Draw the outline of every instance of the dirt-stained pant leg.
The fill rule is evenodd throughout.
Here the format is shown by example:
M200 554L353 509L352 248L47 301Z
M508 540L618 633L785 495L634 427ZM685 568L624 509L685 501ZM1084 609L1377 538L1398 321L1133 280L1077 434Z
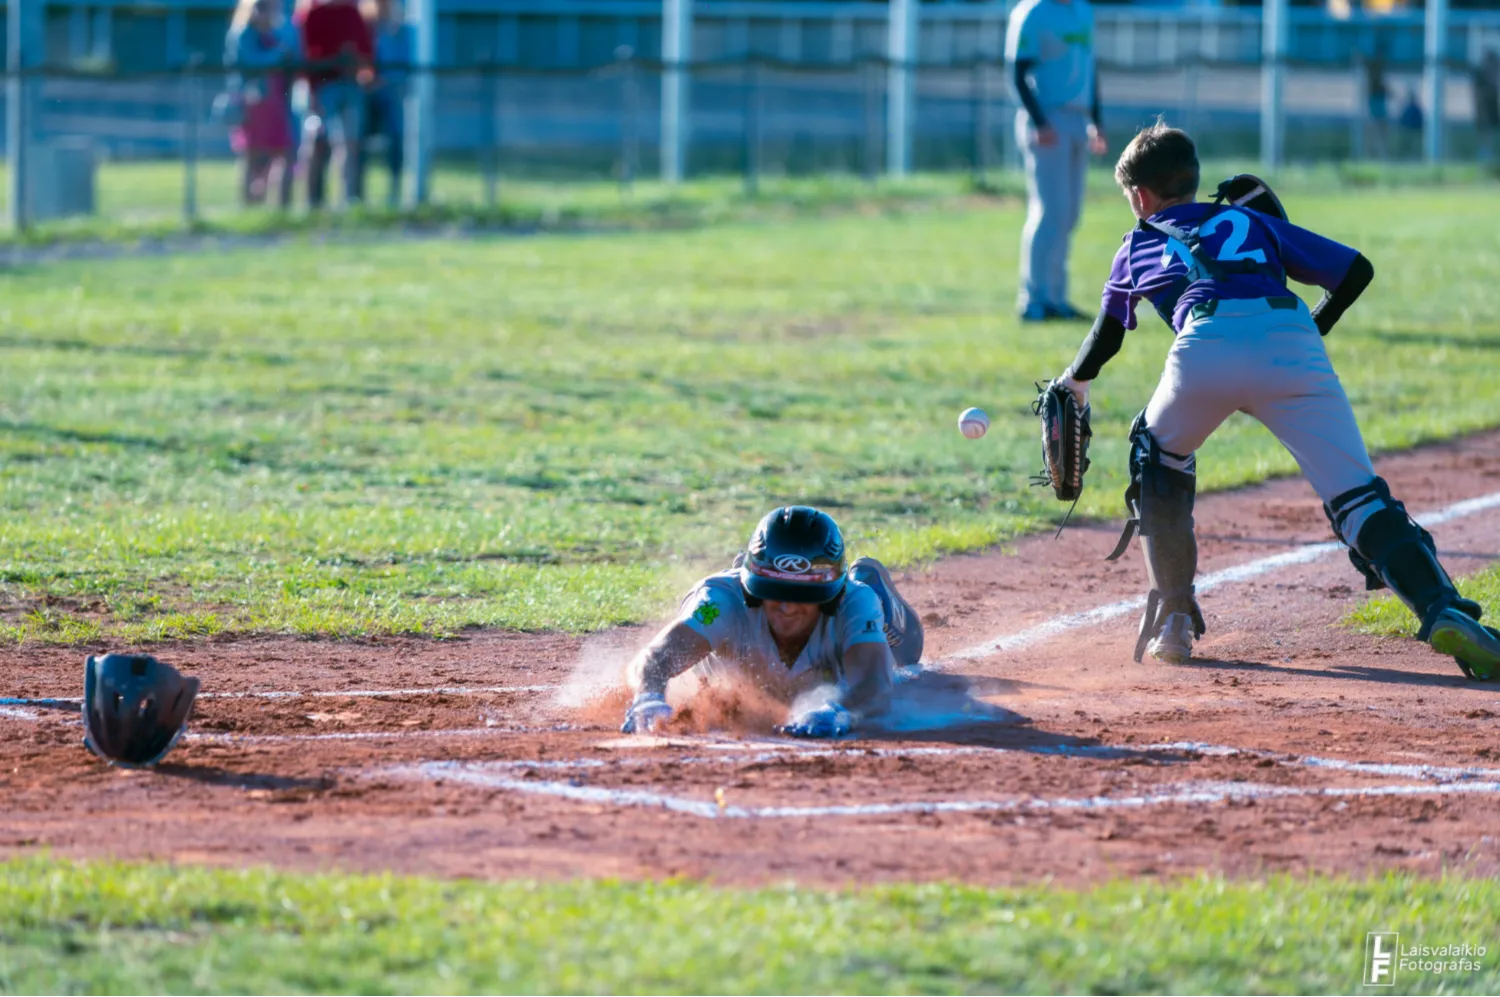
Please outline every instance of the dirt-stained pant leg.
M1323 502L1368 483L1376 476L1351 407L1306 307L1298 301L1292 308L1274 308L1264 299L1219 302L1214 316L1189 323L1174 343L1164 373L1147 409L1146 423L1162 449L1185 457L1191 455L1232 412L1244 411L1264 424L1290 452ZM1345 525L1349 536L1356 536L1365 518L1378 507L1370 507Z

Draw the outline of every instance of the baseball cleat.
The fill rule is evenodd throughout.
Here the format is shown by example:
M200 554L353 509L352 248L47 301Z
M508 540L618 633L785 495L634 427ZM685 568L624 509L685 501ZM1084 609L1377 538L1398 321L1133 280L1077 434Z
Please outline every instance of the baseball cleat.
M1428 642L1436 652L1454 657L1462 671L1472 679L1487 681L1500 678L1500 635L1456 608L1449 608L1440 613L1430 629Z
M1170 664L1182 664L1191 660L1195 628L1192 616L1186 613L1171 613L1166 616L1158 634L1147 646L1147 653L1158 661Z
M1020 312L1019 317L1022 322L1030 323L1048 321L1051 317L1047 307L1038 303L1032 303Z
M914 664L919 660L924 640L924 632L917 613L899 594L887 568L877 559L861 556L850 568L849 577L871 588L879 598L884 612L886 637L893 651L901 649L897 656L900 663Z

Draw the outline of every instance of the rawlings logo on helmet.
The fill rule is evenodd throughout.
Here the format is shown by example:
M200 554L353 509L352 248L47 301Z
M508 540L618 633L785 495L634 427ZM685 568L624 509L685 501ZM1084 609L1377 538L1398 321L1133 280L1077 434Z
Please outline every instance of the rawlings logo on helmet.
M772 563L775 568L782 572L798 575L807 573L811 567L809 559L800 555L786 554L776 557Z

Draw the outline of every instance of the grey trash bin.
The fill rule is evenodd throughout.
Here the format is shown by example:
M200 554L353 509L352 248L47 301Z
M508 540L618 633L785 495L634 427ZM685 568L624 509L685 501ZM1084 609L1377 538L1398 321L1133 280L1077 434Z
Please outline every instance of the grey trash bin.
M63 138L37 142L33 147L32 158L27 177L31 220L38 221L94 214L96 208L95 185L96 162L92 142L82 138Z

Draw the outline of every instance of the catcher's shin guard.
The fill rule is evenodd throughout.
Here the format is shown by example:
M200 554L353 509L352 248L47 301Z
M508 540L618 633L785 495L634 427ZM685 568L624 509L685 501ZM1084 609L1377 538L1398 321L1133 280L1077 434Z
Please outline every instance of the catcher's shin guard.
M1386 482L1378 476L1369 484L1337 496L1324 507L1336 536L1349 547L1350 562L1365 575L1368 589L1388 588L1421 621L1417 637L1440 652L1454 657L1467 676L1486 680L1500 676L1500 635L1479 623L1483 611L1479 604L1461 596L1437 557L1435 543L1429 533L1409 517L1403 504L1393 498ZM1357 515L1362 518L1351 544L1347 529Z
M1164 452L1152 437L1142 411L1131 428L1130 483L1125 496L1130 515L1119 543L1107 559L1114 560L1122 555L1134 533L1138 530L1151 586L1133 658L1139 662L1150 645L1155 656L1160 651L1166 660L1184 661L1190 654L1190 639L1184 650L1173 640L1170 648L1159 641L1170 622L1177 631L1182 623L1171 618L1184 615L1190 619L1193 638L1202 635L1206 627L1195 597L1194 582L1196 573L1197 551L1192 514L1196 490L1195 457Z

